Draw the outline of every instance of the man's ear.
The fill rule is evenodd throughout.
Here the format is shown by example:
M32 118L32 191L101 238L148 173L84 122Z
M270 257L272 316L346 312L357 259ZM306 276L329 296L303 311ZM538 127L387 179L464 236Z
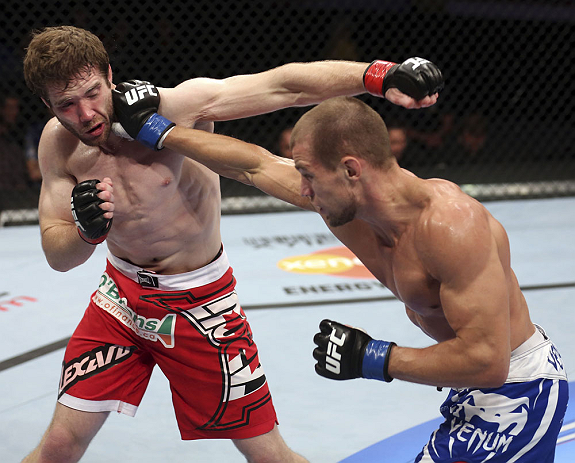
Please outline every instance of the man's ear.
M111 86L112 82L112 70L111 65L109 65L108 72L108 80Z
M351 156L344 156L341 160L341 164L345 170L346 177L352 180L358 180L362 173L362 166L360 162L357 157Z
M51 111L51 107L48 101L42 97L41 98L41 99L48 109L49 108Z

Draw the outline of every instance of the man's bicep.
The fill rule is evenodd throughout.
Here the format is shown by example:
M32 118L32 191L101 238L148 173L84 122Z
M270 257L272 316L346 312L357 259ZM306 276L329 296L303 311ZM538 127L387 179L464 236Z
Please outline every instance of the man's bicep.
M510 355L509 345L510 319L509 301L505 271L499 258L496 245L490 233L479 232L475 235L453 240L450 246L445 246L442 251L436 254L436 277L440 285L440 303L447 321L472 359L478 362L491 362L494 356L503 360Z
M460 354L464 355L470 365L475 365L483 378L494 385L502 384L507 378L511 353L510 338L510 311L505 276L502 266L490 260L482 271L466 281L451 280L447 283L441 283L440 292L441 303L447 321L455 333Z
M440 301L447 320L456 333L463 329L475 329L479 331L499 331L499 327L507 331L509 316L508 296L505 275L501 265L494 262L486 264L483 270L475 274L467 273L462 269L459 275L444 281L440 281Z
M43 230L53 225L65 222L74 223L73 217L71 213L70 200L72 190L75 184L72 177L67 177L47 178L44 177L39 200L39 216L41 228Z
M498 336L503 332L508 332L509 313L506 276L498 251L497 245L489 224L487 216L478 207L462 205L459 209L450 208L440 211L428 221L421 231L418 246L423 264L430 274L440 285L440 300L442 309L451 328L458 334L460 329L479 334L494 333ZM491 329L495 322L498 326Z
M287 92L276 86L271 76L271 70L263 73L233 76L225 79L195 78L184 82L173 88L161 88L160 93L162 98L159 110L160 114L181 125L192 126L195 121L222 121L243 118L270 112L291 105L293 101L286 99Z
M60 156L54 154L60 148L51 137L47 137L40 141L38 153L39 155L39 162L42 174L42 183L39 201L39 218L42 231L55 224L66 222L73 223L70 204L72 190L76 183L75 178L64 170Z
M220 86L219 81L214 79L202 78L195 78L183 82L173 88L158 88L161 98L158 113L179 125L186 127L194 127L196 121L201 120L214 120L206 117L206 111L217 96Z

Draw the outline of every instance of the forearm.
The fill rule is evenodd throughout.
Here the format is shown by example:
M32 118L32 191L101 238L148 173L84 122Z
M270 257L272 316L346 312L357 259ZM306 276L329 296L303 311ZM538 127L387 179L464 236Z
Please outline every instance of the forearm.
M308 63L290 63L272 70L273 79L278 88L282 90L286 99L285 105L304 106L316 104L329 98L346 95L351 96L360 94L365 92L363 81L363 75L369 63L362 63L346 61L320 61Z
M136 104L130 104L126 96L135 83L120 83L113 91L115 113L127 133L150 148L158 150L167 148L202 164L218 174L258 188L268 194L295 205L309 210L313 209L310 200L299 195L300 177L294 166L293 161L275 156L263 148L229 137L176 125L171 121L158 114L159 99L153 86L149 85L151 91Z
M168 148L204 165L220 175L230 178L255 187L268 194L299 207L309 210L313 209L308 199L303 197L299 193L299 175L295 169L291 160L286 160L273 155L261 147L238 140L231 137L176 126L165 138L163 145Z
M209 120L218 121L242 118L271 112L289 107L312 105L333 97L345 95L352 96L365 92L363 85L363 74L368 64L342 61L322 61L309 63L291 63L257 74L233 76L219 81L210 81L217 89L209 87L214 96L205 103L199 120Z
M87 243L79 236L77 227L72 223L61 223L42 227L42 247L49 265L55 270L62 272L67 271L84 263L92 254L96 247Z
M227 136L210 133L200 130L191 129L176 125L169 133L163 142L163 146L202 164L221 175L250 185L250 172L256 171L261 165L260 151L258 147Z
M424 348L411 348L396 346L391 350L388 368L389 375L397 379L417 383L443 387L497 387L503 384L507 376L509 365L509 353L504 349L498 350L485 345L478 344L469 347L458 337Z
M430 347L420 349L401 347L392 342L373 339L363 330L334 321L324 319L320 324L320 332L315 334L314 342L317 346L312 353L317 362L315 368L317 373L330 379L343 380L361 377L389 382L395 379L436 386L457 388L464 387L498 387L504 384L508 374L510 354L509 343L488 341L466 334L467 338L458 336Z

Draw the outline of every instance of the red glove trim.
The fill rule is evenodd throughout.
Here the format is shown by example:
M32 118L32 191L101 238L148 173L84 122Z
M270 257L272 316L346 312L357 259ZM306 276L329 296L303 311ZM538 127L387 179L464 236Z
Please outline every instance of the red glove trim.
M93 240L88 238L84 236L79 228L77 228L78 233L82 240L88 243L88 244L95 245L102 243L107 237L107 233L104 235L98 238Z
M363 76L363 84L366 91L373 95L383 97L383 81L388 71L397 63L380 60L374 60L366 69Z

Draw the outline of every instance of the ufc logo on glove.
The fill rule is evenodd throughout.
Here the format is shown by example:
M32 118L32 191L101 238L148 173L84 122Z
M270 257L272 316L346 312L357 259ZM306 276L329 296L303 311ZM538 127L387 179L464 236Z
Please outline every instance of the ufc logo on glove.
M337 350L337 346L341 347L344 343L346 338L346 334L342 332L342 337L338 338L336 335L336 330L334 327L331 333L327 347L326 358L326 369L336 374L339 374L341 370L341 366L340 362L341 358L341 354Z
M126 101L130 106L144 98L146 93L152 96L158 96L154 86L150 84L148 85L143 85L133 88L124 94Z
M147 147L158 151L163 148L163 140L176 124L157 113L160 103L160 95L156 87L147 81L132 80L118 84L112 93L115 117L121 124L121 130L116 129L115 133L126 138L126 134L132 139L139 141Z
M417 57L413 57L406 60L403 64L412 64L412 70L418 69L417 68L421 65L427 63L429 63L429 61L425 59Z

